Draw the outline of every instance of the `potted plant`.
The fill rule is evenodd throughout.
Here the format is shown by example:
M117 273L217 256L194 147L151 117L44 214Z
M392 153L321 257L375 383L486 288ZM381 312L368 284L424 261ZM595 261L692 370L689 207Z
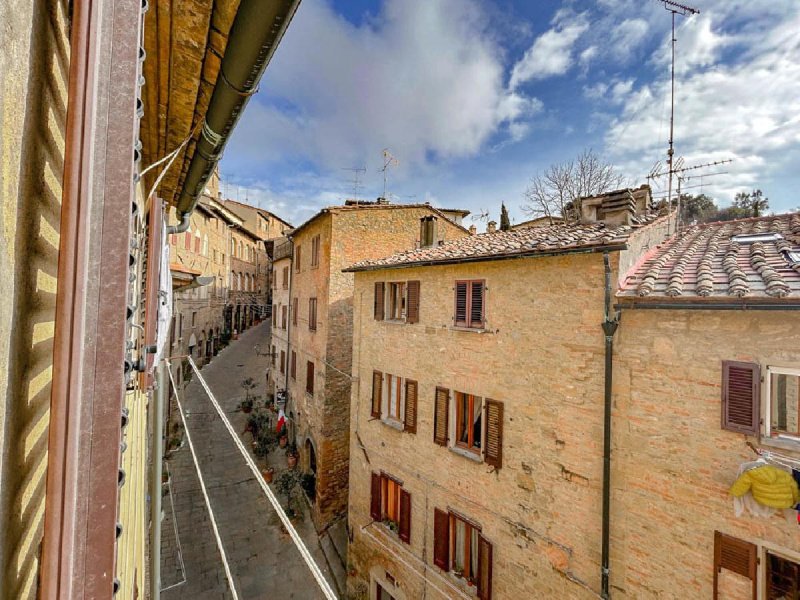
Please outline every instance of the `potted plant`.
M287 470L282 472L277 478L275 483L279 494L283 495L286 499L286 512L290 517L294 517L298 513L295 509L295 498L296 492L299 482L299 474L295 471L291 470Z
M287 460L287 464L290 469L292 469L297 465L298 459L298 453L297 448L294 442L289 445L286 451Z
M261 469L261 473L266 483L270 484L273 480L274 472L274 468L268 466Z
M279 436L279 444L281 448L286 448L288 441L288 433L285 424L281 429Z
M247 414L251 413L253 408L253 400L247 395L239 404L239 410L244 413Z
M458 578L462 578L463 576L463 569L457 567L453 569L453 574Z

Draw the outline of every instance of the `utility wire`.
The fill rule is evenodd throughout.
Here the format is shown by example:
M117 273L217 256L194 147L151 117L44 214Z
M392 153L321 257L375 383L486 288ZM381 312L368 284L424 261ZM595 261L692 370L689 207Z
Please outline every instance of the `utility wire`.
M213 393L208 386L192 358L188 357L189 362L197 377L245 461L270 502L310 570L321 590L328 600L339 600L327 581L280 504L277 498L264 480L258 468L244 446L218 402Z
M185 435L192 457L211 522L217 546L219 550L230 589L234 599L235 600L239 599L219 532L204 480L194 448L182 405L179 398L178 389L174 381L171 371L171 364L167 362L169 376L175 395L176 402L184 429ZM200 376L190 356L189 359L199 378ZM205 388L205 382L203 384Z

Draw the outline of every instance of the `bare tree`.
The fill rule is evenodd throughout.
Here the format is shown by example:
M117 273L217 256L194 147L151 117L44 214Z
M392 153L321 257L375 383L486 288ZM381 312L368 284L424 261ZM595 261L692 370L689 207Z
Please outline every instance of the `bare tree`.
M613 165L602 160L591 148L583 151L576 159L552 165L534 176L524 194L526 201L520 208L531 217L551 217L560 216L569 222L579 219L580 212L576 200L622 187L625 179Z

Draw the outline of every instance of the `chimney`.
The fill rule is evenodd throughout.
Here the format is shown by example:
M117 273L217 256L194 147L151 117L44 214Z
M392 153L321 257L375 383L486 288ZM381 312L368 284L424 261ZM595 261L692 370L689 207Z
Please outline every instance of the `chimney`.
M477 231L477 226L476 228L475 224L471 224L473 225L470 225L469 230L470 235L476 235Z
M487 233L495 233L496 231L496 222L494 221L489 221L487 225Z
M387 198L383 197L377 197L375 204L382 205L389 204L389 202Z
M612 226L633 224L635 218L647 214L651 205L651 192L649 186L645 185L633 190L628 188L605 193L600 195L580 199L578 203L582 223L590 223L601 222Z

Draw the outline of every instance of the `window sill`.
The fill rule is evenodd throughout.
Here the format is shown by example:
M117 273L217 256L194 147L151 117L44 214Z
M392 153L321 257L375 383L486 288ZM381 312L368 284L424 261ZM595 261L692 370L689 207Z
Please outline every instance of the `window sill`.
M397 325L404 325L408 322L404 319L384 319L383 321L388 324Z
M456 446L449 446L448 449L453 453L464 457L474 462L479 463L483 463L483 458L481 454Z
M381 420L382 423L387 426L402 432L404 431L404 427L403 423L399 421L389 417L382 417Z
M800 438L782 437L771 437L764 435L759 438L760 445L768 447L791 451L800 452Z
M483 328L475 328L456 326L449 326L448 329L452 331L468 332L475 333L493 333L491 330Z

